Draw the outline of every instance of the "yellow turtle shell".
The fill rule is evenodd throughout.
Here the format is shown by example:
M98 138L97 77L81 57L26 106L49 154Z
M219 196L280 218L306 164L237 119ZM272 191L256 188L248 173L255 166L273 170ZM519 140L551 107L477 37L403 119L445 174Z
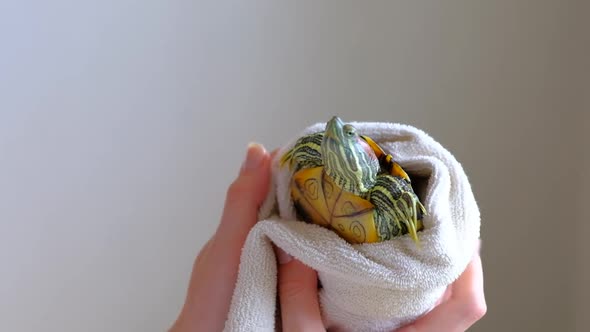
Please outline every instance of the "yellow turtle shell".
M374 205L367 200L339 188L323 171L323 167L317 167L300 170L293 175L291 189L291 196L299 214L303 214L301 218L332 229L350 243L367 243L378 242L379 238L373 217Z

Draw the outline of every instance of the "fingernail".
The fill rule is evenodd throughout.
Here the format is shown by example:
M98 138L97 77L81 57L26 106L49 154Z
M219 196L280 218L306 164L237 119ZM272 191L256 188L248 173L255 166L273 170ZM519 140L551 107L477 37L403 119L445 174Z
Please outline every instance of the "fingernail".
M256 169L260 167L266 155L266 151L264 147L260 144L256 143L249 143L248 145L246 158L242 166L241 171L250 171Z
M280 265L285 264L289 262L294 258L279 247L276 248L277 256L277 258Z

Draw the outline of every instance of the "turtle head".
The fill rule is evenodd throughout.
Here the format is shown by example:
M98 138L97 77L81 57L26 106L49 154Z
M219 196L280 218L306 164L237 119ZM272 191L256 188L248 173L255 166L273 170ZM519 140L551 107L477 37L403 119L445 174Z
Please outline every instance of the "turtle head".
M327 123L321 147L321 153L326 174L332 178L336 184L344 190L351 192L358 195L364 194L374 186L380 168L378 160L374 152L368 144L361 138L352 125L343 123L339 117L334 117Z

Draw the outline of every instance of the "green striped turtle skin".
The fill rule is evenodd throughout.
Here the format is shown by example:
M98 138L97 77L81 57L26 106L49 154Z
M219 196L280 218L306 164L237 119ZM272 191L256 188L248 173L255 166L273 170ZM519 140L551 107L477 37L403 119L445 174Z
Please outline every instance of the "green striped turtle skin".
M384 241L408 233L417 244L419 241L417 232L423 228L422 219L427 212L412 188L409 176L393 159L391 155L385 153L381 147L369 137L358 134L353 125L343 123L338 117L334 117L327 123L325 131L312 134L301 137L292 148L281 157L281 167L289 166L293 174L290 187L291 196L299 219L332 229L345 239L351 243L371 243Z

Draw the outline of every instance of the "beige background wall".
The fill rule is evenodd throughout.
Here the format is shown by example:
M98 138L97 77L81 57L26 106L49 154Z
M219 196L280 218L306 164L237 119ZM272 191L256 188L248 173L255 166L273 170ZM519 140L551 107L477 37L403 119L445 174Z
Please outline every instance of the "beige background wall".
M586 55L586 62L582 64L580 74L583 100L582 117L586 120L583 120L583 129L581 132L581 144L584 148L583 156L584 160L584 168L583 179L581 182L582 194L579 201L580 225L578 236L578 264L576 288L577 300L577 308L576 331L585 331L590 325L590 316L588 313L588 309L590 301L590 263L590 242L586 239L590 231L590 211L589 207L590 197L590 107L590 63ZM583 42L582 47L586 50L581 52L581 55L590 53L590 39L586 33L584 44ZM585 12L590 14L590 2L585 2ZM585 31L590 30L590 20L585 20Z
M590 174L585 173L583 185L584 187L580 202L580 214L582 222L580 228L578 239L578 279L576 283L577 289L577 306L576 311L577 315L576 324L577 331L583 331L590 326L590 315L588 315L588 306L590 302L590 286L588 282L590 279L590 245L586 238L590 231L590 209L588 209L588 203L590 200ZM584 130L586 146L590 143L590 136L590 108L590 99L586 99L586 110L585 130ZM585 167L586 173L590 168L590 154L586 148L585 161Z
M262 1L229 3L193 1L75 1L9 1L0 4L0 197L0 331L162 331L171 323L180 307L194 256L217 225L225 189L237 171L247 143L254 139L272 148L280 145L305 126L337 114L349 120L391 121L412 124L427 131L456 155L469 175L482 211L483 256L489 312L472 331L586 331L588 326L584 295L588 293L588 211L588 174L582 174L582 160L588 157L588 104L582 108L582 87L585 31L582 27L588 17L581 1L524 1L372 2Z

